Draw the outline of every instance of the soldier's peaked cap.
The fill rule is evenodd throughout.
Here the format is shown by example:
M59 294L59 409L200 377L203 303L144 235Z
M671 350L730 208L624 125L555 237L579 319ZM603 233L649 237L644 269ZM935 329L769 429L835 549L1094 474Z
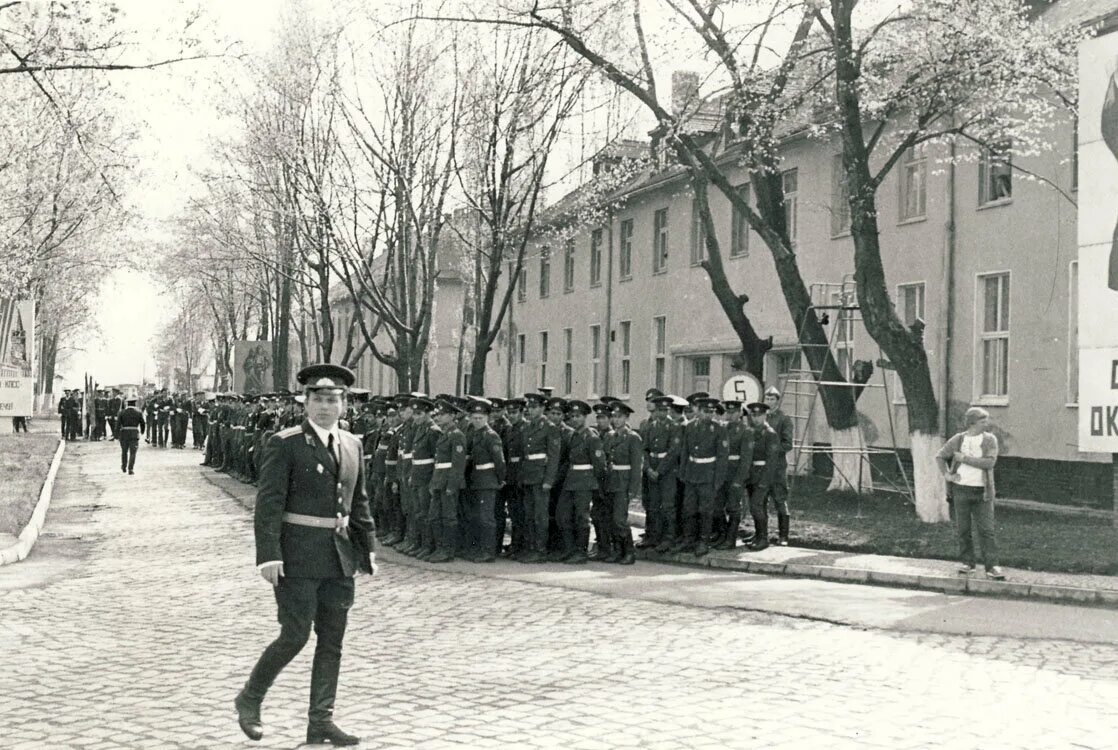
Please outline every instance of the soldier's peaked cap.
M520 409L527 405L525 399L517 397L515 398L506 399L504 403L506 409Z
M414 410L428 412L432 411L435 407L435 403L429 399L416 397L418 398L411 398L409 404Z
M645 394L645 401L652 400L661 398L665 397L662 391L656 388L649 388Z
M599 400L603 403L608 404L622 401L619 397L610 396L601 396Z
M548 399L546 405L549 410L559 409L566 411L570 403L561 397L553 397ZM588 410L586 413L589 413L589 405Z
M542 405L547 403L547 398L544 394L536 392L524 393L523 399L526 404Z
M623 402L618 401L611 404L611 412L614 414L620 414L629 415L633 413L633 409Z
M585 416L590 414L592 410L592 407L584 401L575 399L566 402L566 406L568 411L581 414Z
M696 407L704 409L712 409L716 410L722 406L718 399L707 397L702 397L700 398L696 398L693 402Z
M437 413L456 415L461 414L462 411L453 401L444 399L442 400L438 400L434 405Z
M320 363L310 365L300 370L296 377L298 383L303 386L305 390L330 390L340 393L352 386L355 381L355 374L349 369L339 365L327 363Z
M555 387L543 386L538 388L539 392L545 396L545 397L550 398L554 390Z
M595 414L602 415L609 415L611 411L611 404L603 401L603 402L593 405L592 409Z
M686 399L689 403L696 404L701 400L709 398L709 394L703 391L699 391L693 393L686 397Z
M493 409L493 404L491 400L478 397L471 397L466 405L466 410L472 414L489 414Z
M749 413L754 415L767 413L766 412L770 409L766 404L758 402L751 402L746 405L746 408Z

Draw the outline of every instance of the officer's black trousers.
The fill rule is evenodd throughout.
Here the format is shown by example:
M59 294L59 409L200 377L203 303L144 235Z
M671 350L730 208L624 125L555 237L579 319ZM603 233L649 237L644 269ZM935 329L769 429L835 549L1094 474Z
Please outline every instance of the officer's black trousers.
M259 703L284 667L299 653L309 638L312 626L316 635L316 646L312 669L308 717L311 724L321 724L333 718L342 647L349 610L354 600L354 580L350 577L326 578L301 578L284 576L280 578L274 592L277 604L277 618L281 628L280 635L265 650L257 662L246 684L244 694L249 700Z
M126 469L131 472L134 469L135 461L137 455L139 440L139 432L130 430L121 435L120 441L121 447L121 465L122 471Z
M522 500L528 533L527 541L530 549L537 552L546 553L548 541L549 509L550 491L543 489L540 484L522 486Z
M496 537L494 508L497 498L497 489L473 489L462 492L466 507L466 530L465 545L469 553L474 556L492 555L494 551L494 544Z
M561 549L563 553L570 553L574 551L585 553L587 546L589 534L589 513L592 494L590 490L579 490L569 491L565 490L560 493L556 509L556 522L560 537Z

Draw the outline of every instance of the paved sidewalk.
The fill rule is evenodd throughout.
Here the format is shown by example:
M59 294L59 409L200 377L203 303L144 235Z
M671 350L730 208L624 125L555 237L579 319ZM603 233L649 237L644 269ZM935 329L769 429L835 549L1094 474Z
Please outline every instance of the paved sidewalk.
M957 574L958 563L954 561L901 557L794 547L773 546L760 552L750 552L740 545L735 551L714 551L700 558L690 554L661 555L638 549L638 556L642 559L686 565L773 575L785 575L875 585L894 586L955 594L989 595L1097 605L1118 608L1118 576L1087 575L1037 571L1003 567L1007 581L986 580L980 565L976 574L965 576ZM630 511L630 519L636 529L643 530L645 519L643 512Z

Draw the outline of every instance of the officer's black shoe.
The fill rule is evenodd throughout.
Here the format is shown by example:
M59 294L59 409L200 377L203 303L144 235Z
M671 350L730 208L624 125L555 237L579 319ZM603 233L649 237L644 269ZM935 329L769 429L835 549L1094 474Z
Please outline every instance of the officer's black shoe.
M607 549L606 549L601 545L595 545L595 546L588 556L588 560L593 561L606 561L610 556Z
M561 561L567 564L584 564L588 562L588 557L585 552L576 551L564 557L565 558Z
M127 470L125 466L122 466L122 473L125 473Z
M439 550L425 559L427 562L440 564L450 562L456 558L451 553L445 550Z
M238 723L241 729L250 740L260 740L264 734L260 713L260 706L244 696L243 691L236 696L234 703L238 718Z
M311 744L330 744L336 746L352 746L360 743L360 738L349 734L340 729L332 722L308 726L306 743Z
M760 551L765 549L769 546L769 540L766 535L762 536L756 536L752 542L747 545L747 549L751 551Z
M128 472L129 475L133 475L134 473L134 471L130 469Z
M664 540L659 543L653 550L658 554L664 554L669 552L671 548L671 544L668 540ZM641 547L638 543L637 548Z
M656 541L647 536L641 538L641 540L634 545L638 549L644 549L657 547L658 545Z

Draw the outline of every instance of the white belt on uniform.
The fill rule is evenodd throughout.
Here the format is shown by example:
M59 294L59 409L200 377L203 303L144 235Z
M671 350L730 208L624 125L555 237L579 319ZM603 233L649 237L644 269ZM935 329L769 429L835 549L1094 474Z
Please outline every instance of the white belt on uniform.
M546 453L536 453L534 454L530 454L526 456L527 460L544 460L548 457Z
M434 466L435 469L447 469L453 466L453 462L441 462L439 463L435 463ZM418 463L417 461L412 463ZM433 459L430 460L433 462Z
M666 458L668 454L668 452L659 452L661 453L656 453L650 454L654 457L659 459Z
M334 518L315 516L288 512L284 512L282 518L283 522L297 525L320 528L328 528L338 530L344 529L348 525L349 517L340 515Z
M612 469L616 471L619 470L628 470L632 467L627 464L623 465L619 464L614 466L613 464Z
M395 460L386 460L385 463L386 466L393 466L397 465L398 462Z
M510 463L518 463L522 460L521 459L520 457L510 457L509 460Z
M478 464L473 467L476 470L494 469L495 465L493 462L486 462L488 463Z
M435 458L422 458L420 459L412 459L412 465L415 466L423 465L427 465L435 463Z
M592 464L577 464L575 465L571 465L570 468L572 470L588 470L592 469Z
M754 466L761 466L766 465L766 461L753 461L752 464Z
M712 463L716 461L716 457L690 457L689 460L695 463L702 464Z
M412 458L412 453L408 452L410 453L404 453L400 455L401 460L402 459L409 460Z
M740 460L740 455L729 455L728 457L728 461L736 461Z

